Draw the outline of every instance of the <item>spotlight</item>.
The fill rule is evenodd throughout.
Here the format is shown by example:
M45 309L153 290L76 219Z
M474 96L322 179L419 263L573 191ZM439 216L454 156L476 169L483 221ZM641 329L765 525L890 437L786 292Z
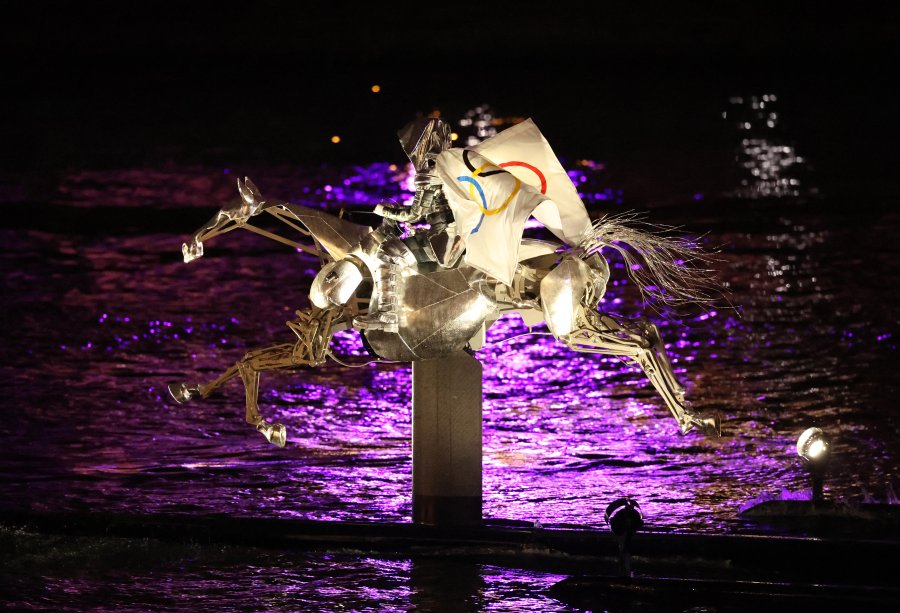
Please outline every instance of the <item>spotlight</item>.
M830 454L830 442L825 434L820 428L810 427L801 434L797 441L797 452L807 463L812 480L813 502L822 502L824 498L823 493L823 483L825 470Z
M628 497L622 497L609 504L605 513L605 519L617 541L619 550L619 561L620 571L623 576L631 576L630 555L629 545L632 537L643 524L643 518L638 502Z
M797 451L800 456L810 462L823 461L829 453L830 447L829 441L822 430L816 427L812 427L805 430L800 436L797 441Z

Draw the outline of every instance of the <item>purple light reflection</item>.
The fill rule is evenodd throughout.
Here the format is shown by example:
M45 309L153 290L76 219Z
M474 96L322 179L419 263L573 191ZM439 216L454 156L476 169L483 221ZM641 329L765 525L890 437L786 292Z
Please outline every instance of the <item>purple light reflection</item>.
M315 370L262 375L261 408L267 416L287 424L290 444L281 451L270 447L243 422L243 391L237 382L203 403L176 407L165 398L165 384L183 377L210 380L252 347L293 338L283 323L307 303L306 288L318 268L314 260L237 231L212 245L203 260L186 267L177 256L183 234L65 236L4 230L4 307L7 316L5 396L12 408L2 425L5 504L37 509L207 513L345 520L358 519L407 521L410 515L410 371L408 365L375 365L352 370L332 363ZM654 316L695 408L725 412L727 437L717 440L682 435L640 370L616 359L575 353L545 335L512 338L526 331L518 317L506 317L488 332L489 345L477 353L484 364L484 507L487 518L601 525L606 503L623 494L638 497L649 524L660 528L720 531L742 526L736 515L740 503L763 493L808 488L805 472L785 451L811 420L828 425L845 456L828 485L831 493L848 497L883 491L896 473L897 458L887 433L896 431L894 413L885 399L895 396L896 310L875 288L894 287L898 268L888 255L871 258L864 272L843 267L863 241L872 248L888 244L897 229L887 219L861 236L853 224L822 231L815 211L802 220L759 215L755 226L721 219L709 242L729 245L721 271L743 312ZM78 171L64 181L71 206L193 206L232 198L234 185L219 167L170 170ZM403 194L386 165L297 172L297 168L232 169L234 175L251 175L268 193L300 196L321 206L317 191L330 184L333 196L361 205ZM620 261L613 261L613 279L604 308L624 316L653 315L639 303ZM335 352L356 362L368 359L355 332L337 334ZM173 193L171 185L187 185L186 196ZM105 189L111 183L148 189ZM878 452L856 457L855 448Z

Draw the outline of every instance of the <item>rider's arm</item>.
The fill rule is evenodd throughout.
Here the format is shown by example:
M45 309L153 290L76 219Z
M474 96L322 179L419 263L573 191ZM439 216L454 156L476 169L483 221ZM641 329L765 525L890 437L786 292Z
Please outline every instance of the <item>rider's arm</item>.
M410 223L418 220L420 216L420 212L416 210L415 202L412 206L408 207L391 203L379 203L374 210L375 214L389 220L406 223Z

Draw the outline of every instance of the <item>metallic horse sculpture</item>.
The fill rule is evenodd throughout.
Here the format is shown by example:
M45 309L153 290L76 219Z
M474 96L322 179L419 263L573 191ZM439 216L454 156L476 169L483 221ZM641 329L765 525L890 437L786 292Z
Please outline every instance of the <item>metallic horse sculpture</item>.
M674 374L657 327L648 321L622 319L597 311L611 272L602 251L611 247L624 255L630 273L641 289L667 302L701 300L704 272L682 265L681 260L698 258L696 249L684 241L634 229L628 219L607 217L590 224L574 245L514 237L516 260L511 278L502 280L464 259L466 243L446 198L447 180L438 175L435 162L449 147L449 129L441 121L433 119L412 123L400 132L401 142L417 171L417 192L411 208L385 204L375 209L385 220L376 230L315 209L264 197L249 179L237 180L240 198L221 210L182 247L185 263L202 256L206 241L238 227L249 230L318 256L323 266L310 287L311 306L286 323L298 339L250 351L216 379L201 385L170 384L170 395L179 403L207 397L235 376L242 378L246 394L246 420L277 447L286 444L286 427L264 420L258 405L260 373L271 370L316 367L332 356L329 347L334 332L353 328L360 332L368 349L384 361L424 361L482 347L486 330L505 313L517 312L529 328L545 320L553 336L575 351L619 356L640 365L685 434L695 428L720 435L720 417L694 414ZM252 217L268 214L301 236L297 242L249 223ZM487 183L487 166L518 191L522 183L497 165L485 162L469 175ZM497 208L486 201L479 224Z

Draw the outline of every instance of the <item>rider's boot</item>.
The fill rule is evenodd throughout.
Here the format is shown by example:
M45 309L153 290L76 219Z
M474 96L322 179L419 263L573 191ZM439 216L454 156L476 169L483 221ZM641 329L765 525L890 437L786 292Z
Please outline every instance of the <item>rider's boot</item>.
M365 330L379 330L396 333L399 329L399 322L397 289L400 267L390 260L384 259L378 271L379 278L377 284L378 290L377 301L374 302L373 307L367 314L354 318L353 323L355 327Z

